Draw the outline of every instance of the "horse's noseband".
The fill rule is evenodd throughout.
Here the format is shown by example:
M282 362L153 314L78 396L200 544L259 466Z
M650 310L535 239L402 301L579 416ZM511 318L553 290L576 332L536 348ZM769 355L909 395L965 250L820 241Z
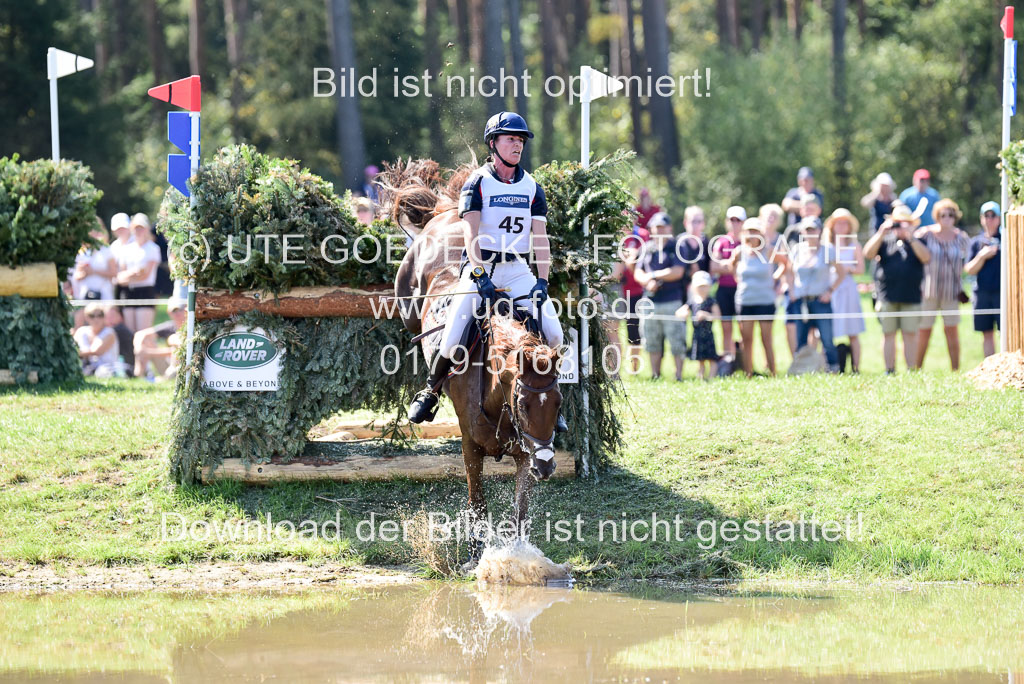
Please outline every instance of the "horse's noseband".
M542 440L527 433L521 428L521 418L518 412L518 394L524 391L535 394L542 394L556 388L558 383L557 377L547 385L541 388L535 388L524 383L521 378L516 378L512 396L512 404L510 412L514 428L520 447L535 457L539 451L548 450L549 456L536 456L542 460L550 460L554 454L553 444L555 433L554 426L548 439ZM525 444L528 439L529 444Z

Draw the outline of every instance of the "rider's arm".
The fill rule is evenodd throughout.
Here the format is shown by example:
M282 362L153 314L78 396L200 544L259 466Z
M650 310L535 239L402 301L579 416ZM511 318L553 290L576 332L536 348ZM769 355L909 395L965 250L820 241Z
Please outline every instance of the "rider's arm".
M532 220L531 237L535 263L537 268L537 277L547 281L550 269L550 244L546 229L546 221L535 218Z
M483 260L478 239L481 215L480 211L471 211L463 214L463 226L464 238L468 259L470 263L470 268L477 266L485 266Z

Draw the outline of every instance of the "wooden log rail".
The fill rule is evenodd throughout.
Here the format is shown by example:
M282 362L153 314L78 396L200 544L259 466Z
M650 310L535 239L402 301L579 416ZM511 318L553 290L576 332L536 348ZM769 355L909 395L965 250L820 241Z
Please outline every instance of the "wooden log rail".
M278 295L256 291L198 290L196 296L196 319L201 320L218 320L251 311L259 311L288 318L321 317L394 318L399 317L392 285L374 285L361 288L337 287L306 287L294 288Z
M1004 304L1007 308L1007 351L1024 351L1024 207L1016 207L1006 214L1006 225L1003 229L1002 247L1007 250L1009 269L1007 281L1007 299Z
M28 298L53 298L59 295L59 283L56 266L53 262L44 262L15 267L0 266L0 296L18 295Z

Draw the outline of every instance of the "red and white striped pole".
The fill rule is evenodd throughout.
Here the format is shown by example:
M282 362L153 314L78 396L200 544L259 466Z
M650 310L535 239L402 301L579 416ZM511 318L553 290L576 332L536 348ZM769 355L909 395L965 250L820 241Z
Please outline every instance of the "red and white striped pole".
M1006 149L1010 143L1010 117L1015 114L1016 94L1016 42L1013 37L1014 6L1006 6L1004 10L1004 15L1000 24L1004 37L1004 54L1002 116L1002 149ZM1008 298L1009 255L1005 245L1006 217L1009 209L1008 180L1006 171L1004 166L1001 171L1001 196L1000 206L1002 213L1001 222L1004 239L1000 250L1001 266L1000 299L1000 351L1006 351L1008 341L1007 324L1009 303Z

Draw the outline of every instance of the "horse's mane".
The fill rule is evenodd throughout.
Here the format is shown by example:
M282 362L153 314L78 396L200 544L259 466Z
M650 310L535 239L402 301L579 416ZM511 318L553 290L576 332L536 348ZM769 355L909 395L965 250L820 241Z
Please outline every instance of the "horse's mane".
M491 346L497 350L501 358L507 359L515 352L522 351L521 362L522 366L531 367L544 375L539 369L556 369L559 358L558 349L545 345L538 336L528 331L523 324L507 316L492 316L491 321ZM509 362L508 370L514 374L524 370L518 366L520 361L514 358Z
M457 208L461 189L467 178L478 166L474 157L472 162L463 164L454 169L443 169L434 159L410 159L404 161L400 159L393 163L385 163L384 170L377 178L379 189L379 200L383 215L390 217L401 226L405 220L421 231L431 219L441 213Z

